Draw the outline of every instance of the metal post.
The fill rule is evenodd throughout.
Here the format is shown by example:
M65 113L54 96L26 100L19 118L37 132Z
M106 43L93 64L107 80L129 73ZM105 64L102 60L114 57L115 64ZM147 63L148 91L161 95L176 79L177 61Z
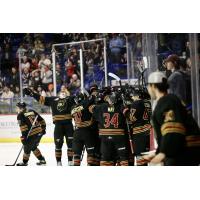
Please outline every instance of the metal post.
M57 90L56 75L56 53L54 47L52 50L52 57L53 71L53 80L54 92L54 96L57 96Z
M22 53L20 49L18 54L19 64L19 71L20 85L20 101L23 102L23 89L22 76L22 72L21 57L22 56L21 53Z
M74 42L63 43L53 44L52 48L53 46L53 48L57 46L71 45L86 43L100 41L105 40L105 38L98 38L100 39L86 40L82 41Z
M128 82L130 85L130 71L129 58L129 49L128 36L125 36L126 40L126 44L127 58L127 76Z
M81 82L81 91L83 94L84 90L84 75L83 62L83 53L82 49L79 50L80 52L79 51L80 55L80 68Z
M106 39L104 38L103 42L104 40L104 65L105 79L105 87L109 86L108 85L108 78L107 65L107 60L106 47Z
M88 40L76 42L63 43L53 44L52 47L52 52L53 68L53 72L55 69L54 70L55 66L55 63L54 65L55 60L54 62L55 57L53 53L54 50L55 52L55 47L61 46L74 45L93 42L99 41L103 41L104 43L104 62L105 78L105 86L109 85L108 84L107 62L106 46L106 38L102 38L98 39ZM84 81L82 78L81 83L82 81L81 86L82 87L84 88ZM56 83L54 80L54 89L56 84ZM54 77L56 73L54 71L53 73ZM80 55L82 51L81 49L80 53ZM53 79L56 80L56 77ZM54 92L55 94L55 89Z
M191 33L190 35L189 33L190 49L191 61L192 63L191 74L192 100L192 110L193 116L200 126L200 89L200 77L199 72L200 74L200 68L198 50L198 35L195 33Z

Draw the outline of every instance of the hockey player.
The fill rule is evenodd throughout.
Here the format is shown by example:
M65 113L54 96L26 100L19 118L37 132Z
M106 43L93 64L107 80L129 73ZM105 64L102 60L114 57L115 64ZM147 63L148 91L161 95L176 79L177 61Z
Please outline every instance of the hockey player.
M93 134L95 138L95 165L98 166L100 165L100 141L99 134L98 123L94 118L93 120L93 124L91 125L91 129ZM95 84L91 85L91 86L89 90L90 95L89 100L89 105L96 104L98 104L97 98L99 90L97 85Z
M141 158L141 153L149 151L150 147L150 126L151 128L150 122L150 118L149 113L147 109L147 104L145 107L145 103L141 96L142 94L140 90L138 89L134 89L130 95L133 101L132 104L123 111L124 115L132 122L132 137L134 148L134 154L136 157L136 161L137 165L146 165Z
M44 120L38 113L33 110L29 110L26 108L26 104L22 102L18 102L16 106L17 106L17 110L18 114L17 118L21 131L22 135L20 138L24 149L23 160L22 162L17 164L17 166L27 166L29 161L30 153L33 152L33 153L39 161L39 162L35 164L40 165L45 165L46 163L45 159L38 148L38 146L43 135L45 134L46 124ZM33 124L34 119L35 120L36 116L38 116L36 121L35 122L35 124ZM32 130L29 132L30 128Z
M62 166L61 157L62 159L62 148L64 141L64 137L65 137L67 145L68 165L73 165L72 159L73 159L72 143L73 137L73 131L74 133L72 122L71 109L74 104L74 102L73 97L69 96L64 92L60 92L60 93L59 97L44 97L27 88L25 89L24 90L25 94L29 95L35 98L39 103L43 105L50 106L52 110L53 122L55 124L54 135L55 151L55 155L57 163L57 166Z
M72 108L71 114L74 119L76 130L75 128L73 143L73 147L74 157L73 162L74 160L74 166L80 166L81 159L81 155L85 145L86 148L87 154L87 162L88 166L91 166L96 165L95 154L95 136L93 132L92 131L91 126L93 122L92 116L88 109L88 102L84 94L80 93L75 98L76 105Z
M199 156L200 138L200 133L199 128L196 123L191 116L188 115L186 110L177 96L167 93L168 85L166 76L161 72L154 72L149 75L148 81L148 91L152 99L156 100L157 104L153 112L153 125L156 135L158 146L157 150L155 155L148 155L143 158L149 159L151 164L156 165L162 163L165 165L198 165L200 162Z
M121 104L116 103L116 97L115 93L110 93L112 94L108 94L103 98L106 102L99 105L91 105L89 108L90 112L93 113L94 118L98 121L100 140L101 138L101 149L100 147L101 158L100 165L103 166L111 166L115 165L116 161L116 158L119 158L120 165L123 166L127 166L128 164L128 158L126 145L125 128L125 118L122 113L121 110Z

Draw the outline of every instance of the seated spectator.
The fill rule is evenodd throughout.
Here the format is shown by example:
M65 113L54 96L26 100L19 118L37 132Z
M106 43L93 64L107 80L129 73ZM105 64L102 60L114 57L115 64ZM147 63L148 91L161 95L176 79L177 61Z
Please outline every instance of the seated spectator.
M20 96L20 90L18 86L17 85L14 89L14 98L19 98Z
M71 93L72 94L73 94L80 88L81 84L80 80L78 78L77 74L73 74L71 79L70 80L70 84L69 82L68 88Z
M14 94L11 90L10 92L10 88L6 86L3 88L3 92L1 96L2 99L1 100L6 103L9 104L10 104L10 98L11 100L14 96Z

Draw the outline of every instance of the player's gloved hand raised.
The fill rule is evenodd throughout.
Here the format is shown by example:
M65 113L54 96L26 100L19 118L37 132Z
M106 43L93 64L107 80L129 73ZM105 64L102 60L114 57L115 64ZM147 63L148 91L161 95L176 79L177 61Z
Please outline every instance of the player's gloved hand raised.
M26 140L22 135L20 138L22 144L25 145L26 145Z
M24 88L23 90L24 94L28 95L29 96L33 96L34 92L29 88Z

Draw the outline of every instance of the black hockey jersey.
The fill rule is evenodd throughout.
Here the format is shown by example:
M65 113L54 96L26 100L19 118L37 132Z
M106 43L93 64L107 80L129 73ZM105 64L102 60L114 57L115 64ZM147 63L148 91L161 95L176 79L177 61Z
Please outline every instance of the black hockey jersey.
M33 96L39 103L43 105L50 106L52 111L53 121L53 123L59 123L63 124L67 123L71 123L72 118L71 113L71 109L74 104L74 102L73 97L67 97L63 99L56 97L44 97L36 93L34 93Z
M22 135L23 138L26 139L28 135L29 134L29 137L35 135L42 133L44 133L46 128L46 124L44 119L35 111L33 110L26 110L23 112L19 113L17 117L18 123L19 124ZM36 121L34 126L33 126L31 131L30 134L29 132L37 114L38 116L38 117Z
M104 103L100 105L91 105L89 108L90 112L93 113L93 116L96 121L98 121L99 133L99 135L124 135L125 133L125 129L126 123L125 118L122 112L122 106L118 104L116 104L113 106L109 106L109 104L108 103Z
M87 100L86 100L81 103L77 105L73 106L71 113L72 117L74 118L75 126L78 128L89 127L91 126L93 122L92 118L92 114L89 112L88 108L88 104Z
M145 106L145 102L142 100L136 100L138 101L134 101L128 108L124 109L123 113L132 123L133 134L137 134L142 133L149 131L150 131L150 127L151 127L150 123L150 119L149 112L147 109L149 107Z
M161 152L163 153L168 157L176 157L182 155L184 151L185 153L185 148L187 145L186 140L186 136L188 136L195 133L188 132L187 127L187 119L188 117L187 112L185 108L182 104L178 97L174 96L176 95L169 94L159 99L153 113L153 118L152 116L154 130L155 130L158 146L157 152ZM192 143L191 142L187 143L192 145ZM195 126L191 124L190 124L190 126Z

